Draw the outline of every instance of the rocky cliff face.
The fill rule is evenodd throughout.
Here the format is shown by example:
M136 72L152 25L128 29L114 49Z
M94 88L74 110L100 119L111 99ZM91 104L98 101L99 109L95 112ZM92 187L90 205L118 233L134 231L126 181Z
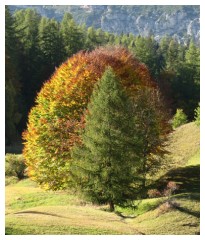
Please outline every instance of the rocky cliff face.
M175 37L180 42L185 42L192 37L198 44L200 40L200 6L147 6L127 6L125 5L121 6L101 5L63 6L41 6L17 6L15 8L30 7L36 8L43 16L54 17L60 20L65 12L70 12L76 21L81 24L86 23L87 27L92 26L96 28L100 28L105 31L119 34L124 33L132 33L135 35L141 35L143 36L154 35L157 40L166 35Z
M136 6L132 11L129 12L128 9L113 9L109 6L106 7L101 15L100 27L104 30L110 32L119 33L132 33L136 35L148 36L149 35L154 35L156 39L160 39L161 37L166 35L173 36L180 42L186 42L188 38L192 38L199 43L200 37L200 28L199 7L195 6L191 6L186 8L182 7L182 8L171 9L171 11L167 11L163 6L156 9L154 8L146 9L147 11L139 8L137 12ZM91 11L95 11L95 7L94 10L91 6Z

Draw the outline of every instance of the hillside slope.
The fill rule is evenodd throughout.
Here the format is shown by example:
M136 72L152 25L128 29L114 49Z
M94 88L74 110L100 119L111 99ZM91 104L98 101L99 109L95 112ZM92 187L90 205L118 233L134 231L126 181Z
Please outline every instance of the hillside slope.
M183 167L189 165L195 165L200 164L199 160L200 140L200 128L193 122L190 123L186 124L179 127L173 132L170 134L168 142L167 151L170 153L165 157L170 160L168 161L172 164L171 165L172 168L177 167Z
M180 187L177 193L171 196L168 203L167 197L145 199L135 202L135 208L125 208L117 207L115 213L111 213L107 211L107 206L96 206L85 202L80 199L74 194L63 192L58 192L44 191L28 179L20 181L16 184L6 186L6 235L49 234L56 234L60 235L67 234L116 234L147 235L151 234L162 235L160 234L173 235L195 235L200 233L200 196L199 192L200 188L199 163L199 128L193 123L189 123L178 128L171 134L169 139L170 143L169 147L170 153L169 157L173 162L172 167L157 180L154 187L162 190L165 188L168 181L175 181Z

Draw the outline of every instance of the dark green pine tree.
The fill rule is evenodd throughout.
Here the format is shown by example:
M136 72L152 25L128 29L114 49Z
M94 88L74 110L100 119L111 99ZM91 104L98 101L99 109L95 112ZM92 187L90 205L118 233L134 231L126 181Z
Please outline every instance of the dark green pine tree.
M16 36L15 22L9 10L8 5L5 8L5 139L6 145L11 144L17 140L18 134L18 130L17 126L21 118L21 101L22 97L21 92L21 79L19 69L19 59L18 40Z
M149 69L152 76L156 78L158 77L160 73L164 66L163 60L162 59L162 55L160 51L159 45L153 37L136 37L136 39L134 43L133 51L137 58L148 66Z
M65 51L67 55L67 57L69 57L81 50L84 49L85 36L82 30L76 23L73 19L71 14L67 13L65 13L60 25L60 30L62 37L65 49Z
M74 147L72 155L74 161L72 167L73 176L78 188L83 194L85 198L90 200L94 203L103 204L109 204L110 211L114 211L116 204L124 204L137 197L137 192L141 183L140 178L137 173L141 163L137 154L138 150L137 146L138 140L135 135L134 131L135 127L132 105L128 97L120 85L119 81L110 67L108 68L95 88L88 108L88 112L85 118L85 128L82 137L82 145Z

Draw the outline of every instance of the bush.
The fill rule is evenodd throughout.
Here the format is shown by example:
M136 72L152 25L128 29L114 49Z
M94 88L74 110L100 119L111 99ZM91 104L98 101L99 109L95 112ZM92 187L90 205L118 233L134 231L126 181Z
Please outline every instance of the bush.
M149 192L147 193L149 198L155 198L163 196L162 195L159 190L155 189L151 189L147 191Z
M172 121L172 125L174 129L186 123L187 123L187 117L185 113L184 113L182 109L177 109L176 113L173 118Z
M179 185L177 184L175 184L177 183L173 181L169 181L167 184L166 190L165 188L163 195L165 195L163 196L170 197L173 193L174 195L175 191L179 189Z
M13 176L19 178L17 179L21 179L25 177L25 171L26 167L23 156L22 154L6 154L5 172L5 175L8 176Z
M195 110L195 122L197 126L200 126L200 102L198 106Z

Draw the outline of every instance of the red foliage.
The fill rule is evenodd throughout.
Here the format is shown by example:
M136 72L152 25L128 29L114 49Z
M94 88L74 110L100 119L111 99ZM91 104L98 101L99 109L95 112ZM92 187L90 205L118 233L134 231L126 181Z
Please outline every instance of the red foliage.
M74 143L79 142L79 131L83 126L84 122L83 117L85 111L95 84L101 77L107 66L111 66L120 79L128 94L132 97L136 96L138 89L156 87L151 78L148 70L146 66L138 61L129 51L121 47L108 47L106 48L99 48L91 52L80 52L75 55L62 64L55 72L51 78L43 86L36 99L36 104L32 109L29 115L28 129L23 134L25 145L23 152L29 169L29 173L31 177L49 188L55 188L58 184L62 186L61 182L62 174L68 175L69 169L70 149ZM69 180L67 178L63 179L64 183Z

